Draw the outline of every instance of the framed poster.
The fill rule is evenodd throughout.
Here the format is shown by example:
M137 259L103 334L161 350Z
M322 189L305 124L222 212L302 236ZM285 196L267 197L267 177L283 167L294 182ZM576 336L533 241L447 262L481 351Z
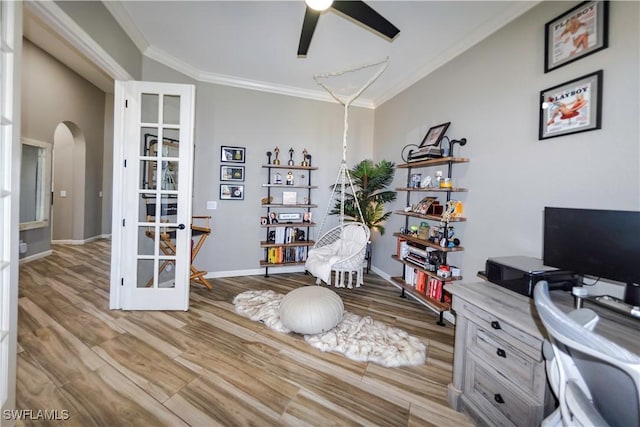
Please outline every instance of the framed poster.
M603 71L598 71L541 91L540 96L539 140L581 132L593 130L601 128L602 83Z
M244 200L244 185L228 184L220 184L220 200Z
M221 159L220 157L221 162L226 162L245 163L245 147L221 146Z
M545 73L608 47L609 1L585 1L549 22L545 26Z
M220 181L244 181L245 171L245 166L238 166L220 165Z

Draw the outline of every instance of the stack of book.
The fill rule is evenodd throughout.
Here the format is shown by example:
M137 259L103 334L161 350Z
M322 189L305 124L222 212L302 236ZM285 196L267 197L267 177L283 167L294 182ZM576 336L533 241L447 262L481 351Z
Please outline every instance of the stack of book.
M276 264L300 262L305 262L307 255L307 246L297 246L295 247L272 247L265 249L265 258L268 263Z

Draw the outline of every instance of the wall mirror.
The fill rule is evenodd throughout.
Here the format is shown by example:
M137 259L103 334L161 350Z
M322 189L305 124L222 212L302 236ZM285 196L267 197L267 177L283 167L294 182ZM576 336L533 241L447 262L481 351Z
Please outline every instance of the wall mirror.
M51 180L52 148L50 143L25 138L21 138L22 147L21 160L20 195L20 230L26 230L45 227L49 225L49 219L51 195Z

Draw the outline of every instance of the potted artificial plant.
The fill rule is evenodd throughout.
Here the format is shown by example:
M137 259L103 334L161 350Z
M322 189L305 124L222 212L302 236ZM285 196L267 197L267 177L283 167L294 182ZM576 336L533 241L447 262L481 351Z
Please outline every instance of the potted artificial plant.
M376 230L382 235L385 231L384 223L392 213L391 211L384 212L384 204L395 200L397 196L396 192L387 189L393 180L395 169L395 163L383 160L375 165L372 160L364 159L349 171L355 190L355 194L345 192L344 211L345 219L349 221L361 222L367 225L371 231ZM340 214L340 201L337 202L330 214ZM370 262L370 244L367 249L367 255L368 267ZM356 199L362 212L362 218L356 206L355 201Z

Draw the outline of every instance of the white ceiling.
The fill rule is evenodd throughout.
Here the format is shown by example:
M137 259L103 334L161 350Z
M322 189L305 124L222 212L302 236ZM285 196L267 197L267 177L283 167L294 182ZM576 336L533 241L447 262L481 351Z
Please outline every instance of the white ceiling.
M359 99L359 104L372 108L387 100L494 32L535 5L538 1L370 1L369 5L400 29L399 35L391 42L330 8L320 18L306 58L297 58L297 49L305 8L304 1L264 1L106 1L106 6L144 54L198 80L319 99L328 99L327 95L313 80L314 74L336 72L383 60L387 57L391 60L388 69Z

